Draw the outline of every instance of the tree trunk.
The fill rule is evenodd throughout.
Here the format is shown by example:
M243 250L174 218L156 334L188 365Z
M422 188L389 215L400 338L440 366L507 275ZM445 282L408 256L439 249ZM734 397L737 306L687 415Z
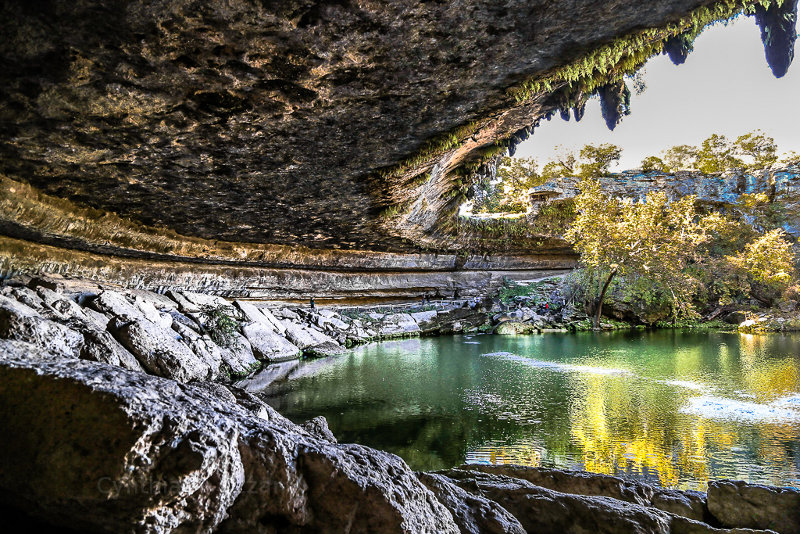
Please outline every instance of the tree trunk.
M613 269L605 282L600 295L598 304L596 308L593 324L593 327L595 330L599 328L599 323L602 312L603 303L605 295L611 282L617 273L617 269Z

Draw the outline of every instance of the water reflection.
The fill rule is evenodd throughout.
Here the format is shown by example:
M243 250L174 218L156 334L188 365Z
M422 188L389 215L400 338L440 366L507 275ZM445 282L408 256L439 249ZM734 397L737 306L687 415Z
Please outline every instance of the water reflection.
M354 441L398 453L416 469L435 469L471 462L558 466L640 478L669 487L704 489L709 479L732 478L782 485L800 486L800 336L740 336L736 334L684 334L676 331L632 334L447 337L370 345L343 357L307 363L280 389L264 393L271 404L296 421L323 414L340 441Z

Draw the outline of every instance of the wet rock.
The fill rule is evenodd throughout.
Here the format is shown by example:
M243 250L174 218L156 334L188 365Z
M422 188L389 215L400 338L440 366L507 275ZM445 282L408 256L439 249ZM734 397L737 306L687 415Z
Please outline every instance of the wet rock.
M270 362L276 362L289 360L301 357L302 352L299 348L283 337L262 323L251 323L242 328L244 334L250 343L255 354L258 359Z
M300 362L297 359L288 361L269 364L252 377L236 382L236 386L250 392L255 392L262 391L275 382L286 378L295 369L299 366Z
M481 495L494 501L514 515L528 532L585 532L614 534L633 533L665 534L670 532L671 516L661 511L607 497L573 495L542 488L524 480L498 475L489 475L481 472L452 470L444 473L463 489L471 493Z
M228 366L234 376L241 378L249 375L255 370L259 368L260 364L254 355L252 347L246 337L237 332L232 334L232 339L230 345L226 347L220 347L223 360Z
M435 329L438 324L436 320L438 312L434 310L412 313L410 315L414 321L418 324L419 328L424 332Z
M707 501L706 494L701 492L688 490L684 491L672 490L660 488L654 488L654 494L651 500L651 505L656 508L676 515L697 521L709 522L710 516L707 506Z
M114 332L115 336L138 360L149 373L183 382L207 379L213 374L209 365L198 357L189 347L176 339L178 335L175 331L162 329L148 321L138 320L115 325Z
M54 321L41 317L36 310L5 296L0 296L0 339L7 339L28 342L68 358L79 358L84 343L83 336L79 333L68 327Z
M697 521L703 521L707 518L705 494L694 491L681 491L658 488L612 476L580 471L573 471L521 466L495 465L465 465L458 469L482 472L494 475L502 475L524 480L538 486L560 492L589 496L604 496L644 506L649 506Z
M758 529L770 529L783 534L800 534L800 490L788 488L775 488L738 481L721 480L709 482L708 493L708 510L723 526Z
M432 491L437 498L451 513L462 534L522 534L526 532L516 518L495 502L478 495L466 492L444 476L432 473L418 473L417 475L421 482Z

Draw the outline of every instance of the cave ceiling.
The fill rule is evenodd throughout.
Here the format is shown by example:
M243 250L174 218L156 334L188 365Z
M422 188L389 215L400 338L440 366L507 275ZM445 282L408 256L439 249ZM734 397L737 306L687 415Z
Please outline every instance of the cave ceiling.
M99 211L132 223L212 242L275 244L330 249L416 252L436 229L454 184L442 177L481 149L536 121L553 106L547 93L521 101L508 90L632 31L666 25L711 2L694 0L593 0L331 1L94 1L3 2L0 11L0 170L5 184L25 184L38 193ZM393 206L412 204L424 196L427 201L415 207L418 223L386 223ZM461 131L446 149L400 166L444 134ZM5 212L4 232L21 232L26 223Z

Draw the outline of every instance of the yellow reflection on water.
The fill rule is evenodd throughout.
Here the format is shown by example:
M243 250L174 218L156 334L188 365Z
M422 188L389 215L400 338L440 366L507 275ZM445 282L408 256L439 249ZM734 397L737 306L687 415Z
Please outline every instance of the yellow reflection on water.
M544 436L540 444L525 440L510 444L488 444L471 451L467 460L493 464L510 463L539 466L545 456L549 464L583 467L587 471L604 474L628 474L654 476L663 487L705 490L710 478L749 478L754 467L750 458L754 455L762 461L783 467L788 480L800 478L788 443L797 443L799 429L797 424L783 424L779 421L744 423L680 412L687 399L705 394L699 391L677 387L659 380L630 376L570 372L569 384L571 400L568 413L563 416L569 418L569 444L554 442L554 436ZM771 360L758 356L759 350L752 350L757 355L742 356L740 382L734 385L744 397L768 401L797 392L800 388L800 360L791 357ZM701 371L702 354L697 351L682 351L675 363L679 376L697 376ZM554 457L551 451L562 451L572 449L571 459ZM741 443L755 443L750 450L742 447ZM718 356L727 359L726 349L719 351ZM780 479L770 483L781 484Z

